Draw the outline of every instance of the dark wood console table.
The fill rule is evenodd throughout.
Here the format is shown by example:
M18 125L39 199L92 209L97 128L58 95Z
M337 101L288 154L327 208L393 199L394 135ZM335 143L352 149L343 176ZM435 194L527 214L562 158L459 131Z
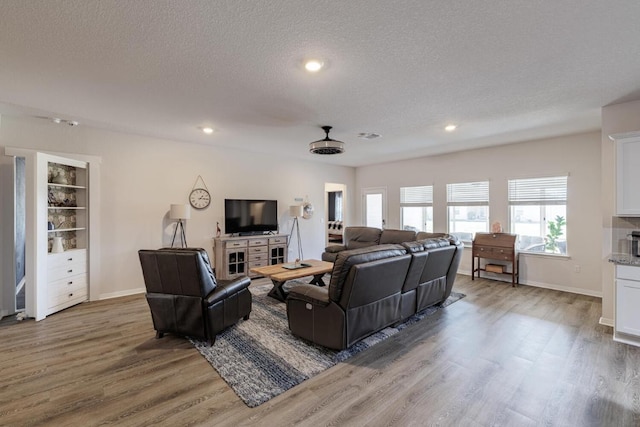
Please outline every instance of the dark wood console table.
M487 271L500 274L507 274L511 275L512 281L512 286L519 284L519 255L516 248L517 234L499 233L477 233L472 244L472 280L474 280L476 272L480 278L480 271ZM487 266L503 268L503 265L495 265L486 263L486 260L493 260L507 262L506 267L511 267L511 271L495 270L487 269ZM485 259L485 265L481 266L481 259Z

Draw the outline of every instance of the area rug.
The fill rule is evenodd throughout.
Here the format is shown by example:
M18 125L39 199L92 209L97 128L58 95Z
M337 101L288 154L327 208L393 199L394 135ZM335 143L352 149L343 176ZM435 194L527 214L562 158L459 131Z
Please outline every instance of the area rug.
M336 351L315 345L292 335L288 327L285 304L267 296L272 285L250 286L253 297L252 309L249 321L242 321L219 334L214 345L210 347L204 341L190 340L194 345L247 406L255 407L329 368L369 348L428 316L464 297L461 293L452 293L441 307L430 307L411 317L396 327L388 327L342 351ZM295 285L296 280L286 284Z

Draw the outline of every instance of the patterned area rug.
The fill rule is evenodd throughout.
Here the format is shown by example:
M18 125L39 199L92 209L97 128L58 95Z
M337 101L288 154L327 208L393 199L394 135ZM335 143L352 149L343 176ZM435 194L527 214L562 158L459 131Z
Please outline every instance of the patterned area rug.
M298 384L374 345L397 333L408 326L438 311L441 307L430 307L415 315L396 327L390 327L378 332L342 351L336 351L317 346L292 335L288 327L285 304L267 296L272 285L250 286L253 297L252 310L249 321L242 321L218 335L215 344L210 347L204 342L190 340L198 350L245 403L248 407L255 407L280 394ZM446 307L464 297L462 293L452 293L442 306ZM303 277L301 283L308 283ZM295 281L289 282L295 286Z

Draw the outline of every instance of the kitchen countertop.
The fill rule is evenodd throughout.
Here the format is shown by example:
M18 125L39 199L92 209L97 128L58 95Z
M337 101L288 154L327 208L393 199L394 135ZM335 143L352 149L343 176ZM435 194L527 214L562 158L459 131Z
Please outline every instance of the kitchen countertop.
M623 254L617 253L619 254L611 254L609 257L609 262L622 265L627 265L640 266L640 257L635 257L628 254Z

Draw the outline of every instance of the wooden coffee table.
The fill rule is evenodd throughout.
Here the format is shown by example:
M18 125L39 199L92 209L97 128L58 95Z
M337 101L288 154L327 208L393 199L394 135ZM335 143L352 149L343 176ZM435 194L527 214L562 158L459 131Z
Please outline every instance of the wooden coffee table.
M322 279L325 273L331 273L334 263L311 259L301 261L301 265L307 264L308 266L292 269L285 268L285 266L291 266L295 263L277 264L266 266L251 268L251 272L271 279L274 285L268 295L283 302L286 300L287 292L282 288L286 281L308 276L314 276L310 283L320 286L326 286Z

